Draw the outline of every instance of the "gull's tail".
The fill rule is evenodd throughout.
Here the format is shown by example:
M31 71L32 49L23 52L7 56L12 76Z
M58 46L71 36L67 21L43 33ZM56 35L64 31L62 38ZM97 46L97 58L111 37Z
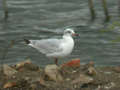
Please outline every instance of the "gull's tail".
M29 40L25 39L24 40L26 44L30 44L31 42Z

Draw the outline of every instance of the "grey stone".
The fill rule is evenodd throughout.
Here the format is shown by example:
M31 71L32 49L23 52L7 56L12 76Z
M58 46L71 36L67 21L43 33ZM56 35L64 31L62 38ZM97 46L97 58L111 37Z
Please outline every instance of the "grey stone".
M47 65L45 68L45 73L50 79L55 81L58 82L62 82L63 80L63 78L59 70L59 67L56 65Z
M5 64L3 66L3 70L4 74L11 77L12 76L16 73L18 72L13 68L12 68L9 66Z

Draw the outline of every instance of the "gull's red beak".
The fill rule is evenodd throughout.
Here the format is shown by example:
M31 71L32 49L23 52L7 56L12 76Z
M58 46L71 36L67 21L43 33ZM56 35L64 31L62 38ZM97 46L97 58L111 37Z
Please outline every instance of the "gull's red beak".
M79 34L75 33L73 33L72 36L79 36Z

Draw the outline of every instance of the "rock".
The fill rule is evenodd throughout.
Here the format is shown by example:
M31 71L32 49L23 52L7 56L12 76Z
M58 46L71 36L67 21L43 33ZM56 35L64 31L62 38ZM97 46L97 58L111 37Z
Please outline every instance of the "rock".
M32 64L29 64L25 63L24 68L25 68L32 71L38 71L39 69L40 68L36 65L31 63Z
M88 74L91 75L96 75L97 73L97 72L94 67L89 67L88 70Z
M17 82L17 86L22 87L24 87L30 85L30 81L28 81L23 78L19 79L15 82Z
M40 85L47 87L49 87L49 85L45 83L45 81L41 76L40 78L40 82L39 80Z
M66 81L70 81L71 79L70 78L66 78Z
M113 82L111 82L104 86L105 89L109 90L117 85Z
M43 78L40 78L40 83L41 85L45 85L45 82Z
M62 68L67 66L68 67L79 67L80 65L80 59L74 59L70 61L65 63L61 66Z
M10 77L13 76L16 72L17 74L17 71L9 66L5 64L3 66L3 71L6 76Z
M20 62L15 65L15 66L18 71L20 69L24 66L24 62Z
M55 81L58 82L62 82L63 80L63 76L62 78L61 74L59 70L59 67L56 65L47 65L45 68L45 73L50 79Z
M24 70L24 68L19 68L18 70L19 72L23 72Z
M17 64L15 66L16 69L21 72L25 70L23 69L27 69L30 70L35 71L39 70L39 67L36 65L32 64L30 60L27 60L23 62L20 62Z
M3 88L6 88L4 89L9 88L16 86L17 85L16 82L8 82L4 84Z
M32 84L30 85L31 89L32 90L36 90L37 89L37 85L36 84Z
M24 76L24 80L29 81L31 80L31 78L26 76L25 78Z
M32 64L31 60L30 59L26 59L28 60L24 61L25 64Z
M93 78L90 77L83 74L80 74L80 76L76 78L72 81L72 84L77 84L78 83L85 84L92 83L93 82Z
M31 60L29 58L28 60L21 62L20 62L15 65L16 69L20 69L20 68L24 67L25 64L32 64Z
M114 68L114 71L118 73L120 73L120 66L118 66Z

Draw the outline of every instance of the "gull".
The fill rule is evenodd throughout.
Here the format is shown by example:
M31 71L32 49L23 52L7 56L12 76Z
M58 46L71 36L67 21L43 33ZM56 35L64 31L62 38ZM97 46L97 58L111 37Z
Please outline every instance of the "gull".
M26 44L36 49L43 54L44 54L48 57L50 57L54 58L56 66L58 63L58 58L68 56L70 54L71 54L72 51L74 47L74 41L72 37L73 36L77 36L79 35L75 33L73 29L68 28L64 30L63 37L61 39L51 38L47 39L35 40L29 40L25 39L23 40L27 43Z

